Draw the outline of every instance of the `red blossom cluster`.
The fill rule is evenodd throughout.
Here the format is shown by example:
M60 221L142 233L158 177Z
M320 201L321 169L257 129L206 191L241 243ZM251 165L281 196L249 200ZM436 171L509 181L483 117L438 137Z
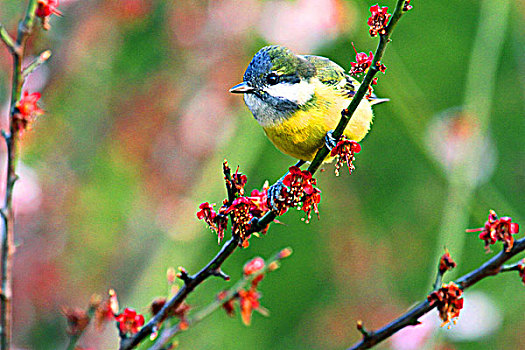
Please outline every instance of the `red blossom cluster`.
M225 161L223 168L225 175L225 179L228 190L235 198L230 204L228 200L223 200L223 205L217 213L207 201L201 204L197 213L197 218L206 222L210 228L216 232L220 243L224 237L224 233L228 224L228 214L232 222L232 236L240 238L240 246L248 247L251 234L251 223L254 218L260 218L270 210L268 202L268 186L266 182L261 191L256 189L252 191L250 196L243 196L247 178L237 170L235 174L230 177L230 169ZM310 221L312 212L319 213L318 206L320 199L320 190L315 187L316 181L308 171L303 171L293 165L283 180L283 185L279 197L274 200L274 208L278 215L283 215L290 207L298 207L306 213L306 222ZM267 233L268 225L260 232Z
M374 56L371 50L368 55L364 52L360 52L358 53L353 43L352 44L353 48L356 54L356 62L351 62L351 68L349 73L354 76L364 73L370 68L373 62ZM377 62L376 65L380 72L385 73L386 69L386 66L380 62ZM372 83L372 85L377 85L377 78L375 78Z
M41 98L41 94L37 92L29 94L28 91L24 91L21 99L16 102L15 106L16 110L13 116L13 126L15 130L20 133L30 128L30 126L35 117L43 114L44 112L37 104L38 100Z
M254 205L251 209L251 214L255 217L260 218L270 210L268 206L268 193L269 185L266 181L261 191L254 189L251 193L249 198Z
M224 232L227 228L229 215L232 220L232 234L240 239L240 245L246 248L249 244L251 222L253 218L259 218L269 211L267 203L268 197L268 185L266 182L261 191L257 190L253 190L250 197L244 196L244 188L247 182L247 177L237 170L230 178L230 169L226 161L222 164L225 175L225 179L228 190L235 198L231 203L226 199L217 213L214 209L212 205L207 202L200 204L197 214L197 218L206 222L210 228L216 232L218 236L218 242L220 243L224 237ZM268 226L260 232L266 233Z
M251 234L249 231L251 225L251 221L253 217L251 210L255 205L249 198L245 197L239 197L233 201L232 205L226 210L226 214L232 214L232 235L240 237L243 247L247 247L249 244L248 240Z
M349 140L344 134L337 144L331 151L330 156L333 157L337 157L335 168L335 172L336 176L339 176L339 169L346 163L348 167L350 175L354 169L355 171L355 167L352 162L355 161L355 155L361 151L361 145L355 141Z
M222 303L222 307L230 317L235 316L235 305L238 301L242 320L245 325L250 325L253 312L254 310L266 316L268 311L260 305L261 294L257 290L258 285L265 275L265 273L276 270L279 266L279 261L293 254L290 248L284 248L277 254L276 259L267 264L265 262L262 258L258 257L255 258L246 263L243 268L243 274L245 279L253 278L251 279L249 288L239 290L232 296L227 299L229 292L225 291L220 292L217 297ZM261 271L266 268L266 271ZM255 277L250 277L255 274Z
M431 293L427 298L431 305L437 304L439 315L443 322L442 326L450 323L451 322L455 324L457 318L459 317L460 311L463 307L462 290L453 281L448 284L443 284L440 289Z
M144 316L137 313L134 309L130 308L125 308L123 312L115 316L115 320L119 323L119 328L121 333L125 334L129 333L134 334L138 332L139 328L144 325Z
M452 269L456 267L457 265L453 259L452 259L448 250L447 248L445 252L445 253L440 259L439 266L439 270L440 274L444 274L447 271Z
M367 23L370 27L369 32L372 37L379 35L384 35L386 32L386 28L388 21L392 14L387 13L388 7L381 7L377 4L370 7L371 16L368 19Z
M247 247L249 244L251 221L254 218L260 218L269 210L266 203L261 200L267 197L267 189L262 191L256 190L252 191L252 197L237 197L230 206L224 205L220 208L219 213L215 212L209 203L205 202L200 205L200 210L197 214L197 218L205 220L209 227L218 233L219 244L224 236L224 231L227 227L228 219L227 215L231 215L232 219L232 234L240 238L242 247ZM265 233L268 227L260 232Z
M228 222L228 217L225 212L228 209L225 206L221 207L218 213L214 211L213 207L209 202L200 203L199 210L196 215L199 220L204 220L212 230L216 232L218 236L218 242L220 243L224 236L224 231L226 230Z
M68 334L76 336L80 336L89 324L91 320L90 315L93 315L96 329L100 331L107 322L114 320L119 323L117 324L122 335L129 333L133 334L137 333L139 328L144 324L144 317L131 308L125 308L123 312L119 314L119 308L117 296L114 290L110 289L108 299L103 301L99 295L93 295L90 300L89 307L87 311L83 309L64 307L63 312L68 322Z
M274 200L274 209L278 215L283 215L289 208L300 206L300 209L306 213L306 222L308 223L311 218L311 212L314 211L318 216L319 214L318 205L321 199L320 195L321 191L315 187L316 181L309 171L302 171L298 166L292 166L282 182L283 184L279 198Z
M374 56L372 52L370 51L368 57L365 52L360 52L358 53L354 46L354 50L356 53L356 62L351 62L351 68L349 73L354 76L356 76L367 71L367 70L371 65L373 61Z
M499 218L494 210L490 210L488 219L485 223L484 227L472 229L467 229L466 232L480 232L479 237L481 240L485 241L485 247L488 253L490 250L490 245L495 244L497 240L504 242L507 252L511 250L514 243L514 239L512 235L519 232L519 226L517 223L513 223L511 217L503 217Z
M59 0L38 0L35 15L41 19L43 28L46 30L50 29L49 22L49 16L54 15L60 16L63 14L57 9L59 5Z
M238 300L242 320L245 325L250 325L253 311L257 311L264 315L268 314L267 310L261 307L259 300L261 298L261 294L257 291L257 287L260 281L264 278L264 274L260 274L252 280L248 289L241 289L231 298L223 303L222 306L228 315L232 317L235 313L235 309L234 305ZM244 265L243 272L246 279L251 275L252 275L261 270L265 267L265 263L263 259L259 257L256 257ZM218 299L222 301L226 296L227 292L224 291L218 294Z
M106 301L99 304L95 311L95 315L96 321L100 324L113 319L118 323L119 330L123 335L128 333L133 334L137 333L140 327L144 325L144 319L143 315L139 314L132 308L125 308L123 312L119 313L119 305L116 292L111 288L109 291L109 299Z

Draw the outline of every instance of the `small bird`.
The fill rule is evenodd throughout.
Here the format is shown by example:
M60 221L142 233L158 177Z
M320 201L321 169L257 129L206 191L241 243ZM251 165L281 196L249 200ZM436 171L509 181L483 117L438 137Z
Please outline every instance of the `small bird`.
M230 89L230 93L243 93L246 104L273 144L281 151L301 161L312 161L316 153L325 144L325 135L335 128L341 117L341 111L347 107L359 86L359 82L345 73L344 69L327 58L309 55L296 55L290 50L282 46L273 45L264 47L255 54L244 74L243 81ZM369 131L373 119L372 105L386 101L373 96L369 99L365 99L361 102L345 130L344 135L357 142L361 141Z

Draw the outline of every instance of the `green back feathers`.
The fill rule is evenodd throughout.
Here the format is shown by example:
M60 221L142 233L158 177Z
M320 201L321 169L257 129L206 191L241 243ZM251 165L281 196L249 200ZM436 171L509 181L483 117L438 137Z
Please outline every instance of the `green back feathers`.
M304 55L306 56L299 56L302 57L314 65L316 69L316 76L323 84L334 87L350 97L354 95L356 90L359 85L358 81L346 74L345 70L340 66L327 58L318 56ZM345 83L341 84L344 79Z
M316 70L316 75L318 79L322 82L327 85L337 85L341 80L345 78L345 73L344 69L335 63L325 57L306 55L304 56L299 56L305 59L312 64L313 64Z
M295 54L287 48L276 45L268 46L260 50L260 52L266 52L269 56L272 65L271 70L283 75L294 75L296 74L304 78L309 78L315 74L315 67L309 62L302 57Z

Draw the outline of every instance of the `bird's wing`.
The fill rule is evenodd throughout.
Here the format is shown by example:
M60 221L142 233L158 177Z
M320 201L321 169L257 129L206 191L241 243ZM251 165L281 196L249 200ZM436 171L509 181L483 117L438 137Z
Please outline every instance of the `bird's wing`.
M318 56L305 55L301 56L316 67L316 77L325 85L331 86L335 89L339 90L346 95L352 97L359 86L359 82L348 75L342 67L327 58Z

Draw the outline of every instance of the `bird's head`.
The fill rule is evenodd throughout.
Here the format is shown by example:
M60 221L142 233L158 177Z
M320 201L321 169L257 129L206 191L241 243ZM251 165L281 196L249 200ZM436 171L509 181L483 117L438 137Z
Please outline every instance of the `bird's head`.
M296 55L286 48L281 46L267 46L258 51L251 61L244 75L242 83L238 84L230 89L230 93L243 93L245 102L258 121L262 124L270 124L286 117L310 101L313 97L315 88L311 81L316 71L315 66L302 57Z

